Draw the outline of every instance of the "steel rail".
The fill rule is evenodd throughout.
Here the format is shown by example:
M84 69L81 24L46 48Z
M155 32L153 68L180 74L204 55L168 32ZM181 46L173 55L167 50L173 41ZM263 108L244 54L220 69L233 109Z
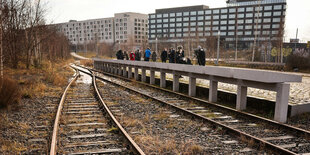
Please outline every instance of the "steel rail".
M106 103L104 102L102 97L97 87L96 81L96 77L91 70L87 69L90 73L88 73L84 71L79 69L79 68L71 66L74 68L78 70L91 76L92 76L93 81L92 82L95 89L96 94L98 97L100 102L109 116L111 118L123 135L131 145L131 147L136 153L141 155L145 155L145 154L142 150L135 142L127 132L118 121L114 116L110 110L109 109Z
M280 128L286 130L290 131L290 133L301 137L305 137L306 139L310 139L310 131L308 131L304 129L299 128L289 125L281 123L259 116L245 112L241 111L228 107L214 103L209 102L205 100L195 97L191 97L187 95L177 92L172 91L164 88L162 88L152 85L142 82L126 78L124 78L124 77L93 69L90 70L92 70L101 73L103 73L110 76L122 79L126 81L135 82L152 88L172 94L173 94L192 100L198 101L200 104L201 105L206 105L206 104L216 108L219 108L223 110L237 114L236 116L250 117L252 119L257 121L261 121L264 123L271 125L275 125ZM83 66L79 66L86 69L90 69L88 68Z
M121 76L115 75L108 73L105 72L103 73L107 75L123 79L127 81L134 81L140 84L147 86L170 93L178 95L188 99L191 99L205 104L206 103L215 107L235 113L240 114L245 117L251 117L251 118L256 120L261 121L270 125L274 125L282 129L287 130L295 135L301 136L305 136L306 139L310 138L310 132L303 129L302 129L285 124L278 123L278 122L261 117L251 114L245 112L241 112L231 108L216 104L208 102L204 100L197 98L188 96L181 93L177 93L166 89L161 88L138 81L128 79ZM165 102L143 93L125 86L109 81L97 76L97 78L119 86L131 91L135 92L164 104L183 111L198 118L204 119L212 124L217 125L225 129L229 132L235 135L239 135L244 137L248 140L251 140L255 142L258 146L262 146L276 153L287 154L296 154L296 153L280 147L264 140L253 136L243 132L237 130L223 124L214 121L205 117L196 114L184 109L182 109L171 104ZM80 67L98 72L103 72L93 69L91 69L81 66Z
M73 82L77 80L78 76L80 75L78 70L76 70L76 74L75 76L70 82L66 88L61 98L58 108L54 124L52 138L50 151L50 155L56 155L57 153L57 137L59 125L60 115L61 117L61 112L63 108L63 106L66 96L68 90L71 86Z

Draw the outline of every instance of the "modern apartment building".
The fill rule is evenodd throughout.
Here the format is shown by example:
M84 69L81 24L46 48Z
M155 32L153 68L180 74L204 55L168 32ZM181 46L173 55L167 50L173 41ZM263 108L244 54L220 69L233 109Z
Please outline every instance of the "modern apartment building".
M128 12L124 13L119 13L115 14L115 17L107 18L93 19L81 21L71 20L66 23L57 24L59 25L59 31L65 34L73 45L76 45L88 43L100 43L104 42L109 43L125 44L129 43L133 45L137 45L147 42L148 34L148 15L137 13Z
M286 0L227 0L227 7L219 8L210 8L204 5L196 6L183 7L163 9L157 9L155 13L149 14L149 43L155 43L158 39L158 42L170 42L172 43L183 42L188 38L198 38L202 42L208 40L208 38L216 37L220 36L221 42L227 48L234 48L237 46L243 48L251 48L254 43L258 45L263 42L270 41L268 42L280 40L282 42L283 38L286 7Z

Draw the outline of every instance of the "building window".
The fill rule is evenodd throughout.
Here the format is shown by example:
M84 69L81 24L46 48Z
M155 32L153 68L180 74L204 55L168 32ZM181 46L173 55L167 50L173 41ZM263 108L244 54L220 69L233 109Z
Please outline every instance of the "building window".
M273 23L272 28L279 28L281 26L278 24L274 24Z
M243 35L243 32L241 31L236 33L238 34L236 35Z
M184 28L185 26L189 26L189 23L183 23Z
M270 25L263 25L263 28L266 29L270 29Z
M172 37L175 37L175 34L171 34L168 36Z
M211 10L205 10L205 14L211 14Z
M185 17L184 16L183 21L189 21L189 17Z
M205 24L206 25L211 25L211 22L210 21L206 21Z
M262 19L254 19L254 22L257 23L261 23L262 21Z
M196 22L192 22L191 21L190 26L196 26Z
M151 33L155 33L155 30L151 30Z
M168 31L172 32L175 32L175 29L171 29Z
M253 20L251 19L247 19L246 22L248 24L253 23Z
M221 9L221 13L224 14L222 13L227 13L227 9Z
M253 17L253 14L252 13L248 13L247 12L246 17L249 18Z
M172 23L171 22L170 27L175 27L175 25L176 24Z
M235 13L236 12L236 8L230 8L229 11L231 13Z
M213 16L214 21L215 20L219 19L219 15L214 15L216 16Z
M230 36L233 36L234 34L234 32L228 32L229 37Z
M274 8L274 10L281 10L282 9L282 5L275 5Z
M181 28L177 28L176 31L177 32L182 32L182 29Z
M210 36L211 35L210 32L206 32L205 35L206 36Z
M245 35L251 35L253 33L250 31L245 31Z
M183 32L188 32L189 29L187 28L183 28Z
M278 31L272 31L273 36L274 35L276 35L280 32Z
M178 13L176 13L176 17L177 15L178 17L183 15L182 14L181 12Z
M182 27L182 23L178 23L177 22L176 27Z
M184 11L183 16L189 16L189 12L185 12Z
M211 29L211 27L205 27L205 31L210 31Z
M205 16L205 20L211 20L211 16Z
M192 16L194 16L198 13L195 11L191 11L190 14Z
M155 23L155 20L150 20L150 23Z
M260 35L260 31L254 31L254 35Z
M190 28L190 31L195 32L196 30L196 28Z
M232 19L236 17L235 14L229 14L229 18Z
M246 24L245 29L252 29L252 25L247 25Z
M203 31L203 27L198 27L197 31L198 30L199 31Z
M213 21L213 25L219 25L219 21Z
M162 33L162 29L157 29L157 33Z
M220 32L221 37L222 36L226 36L227 33L225 32Z
M266 12L265 11L264 16L267 17L271 16L271 12Z
M238 12L245 12L245 8L238 8Z
M226 25L227 23L226 19L225 21L224 19L222 22L221 20L221 25Z
M238 22L237 20L238 24L243 24L244 22L244 20L238 20Z
M270 33L270 31L263 31L263 35L269 35Z
M192 21L196 21L196 17L190 17L191 22Z
M170 22L175 22L175 18L170 18Z
M162 23L162 19L157 19L157 23Z
M157 24L157 28L162 28L162 24Z
M164 19L165 18L169 17L168 16L167 12L166 14L163 14Z
M203 26L203 22L198 22L197 25L199 26Z
M264 23L268 23L272 21L271 20L270 18L267 18L263 19L263 21Z
M177 23L178 22L181 22L182 20L182 18L176 18Z
M220 30L227 30L227 27L226 26L222 26L221 25Z
M229 20L229 24L235 24L235 20Z
M204 13L204 11L198 11L198 15L203 15Z
M175 17L175 13L170 13L170 17Z
M221 19L227 19L227 15L225 14L226 15L221 15Z
M219 10L217 9L215 10L213 10L213 14L219 14Z
M273 18L273 22L280 22L281 19L279 18Z
M203 20L205 18L202 16L198 16L198 20Z
M228 30L234 30L235 28L235 26L230 26L229 25Z
M265 5L264 10L272 10L272 6L266 6Z
M261 25L254 25L254 29L261 29Z
M155 25L150 25L151 28L155 28Z
M157 18L162 18L162 14L157 14Z
M168 22L168 19L163 19L163 22L166 23Z
M177 33L176 36L177 37L182 37L182 34L181 33Z
M274 16L281 16L281 12L279 10L278 12L274 12L273 15Z
M253 7L247 7L246 10L248 12L252 12L253 11Z

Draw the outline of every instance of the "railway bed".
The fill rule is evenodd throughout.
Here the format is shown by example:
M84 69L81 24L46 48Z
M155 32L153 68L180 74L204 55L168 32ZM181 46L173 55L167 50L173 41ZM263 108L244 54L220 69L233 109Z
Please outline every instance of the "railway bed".
M236 110L212 103L196 98L164 89L151 85L136 81L134 83L130 80L123 77L114 75L109 73L102 73L97 72L97 78L112 83L125 89L142 95L147 98L151 98L154 100L184 112L196 118L200 118L206 122L222 128L227 133L234 135L244 142L250 143L255 146L281 154L305 154L310 152L309 130L308 131L280 123L243 112L240 112Z

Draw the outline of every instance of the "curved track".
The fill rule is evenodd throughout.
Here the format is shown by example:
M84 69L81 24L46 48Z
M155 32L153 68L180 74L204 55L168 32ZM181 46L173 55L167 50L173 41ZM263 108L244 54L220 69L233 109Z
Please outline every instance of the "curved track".
M141 86L132 86L132 81L126 78L108 73L97 74L97 78L121 87L124 87L126 90L135 92L159 102L163 104L168 105L185 113L193 116L213 125L218 126L226 130L226 132L240 138L240 140L264 149L269 150L277 154L302 154L310 152L310 132L302 129L283 124L257 116L243 112L238 111L234 109L225 107L221 105L210 103L204 100L198 98L190 97L181 93L177 93L148 84L135 81ZM101 71L95 71L99 73Z
M131 138L112 114L102 99L97 88L95 77L93 75L91 81L85 82L76 82L74 81L79 80L80 74L78 70L75 76L71 81L64 92L59 105L55 121L50 151L50 155L61 154L134 154L144 154L137 144ZM91 76L92 72L83 71ZM84 78L89 75L83 74ZM86 80L82 78L81 80Z

